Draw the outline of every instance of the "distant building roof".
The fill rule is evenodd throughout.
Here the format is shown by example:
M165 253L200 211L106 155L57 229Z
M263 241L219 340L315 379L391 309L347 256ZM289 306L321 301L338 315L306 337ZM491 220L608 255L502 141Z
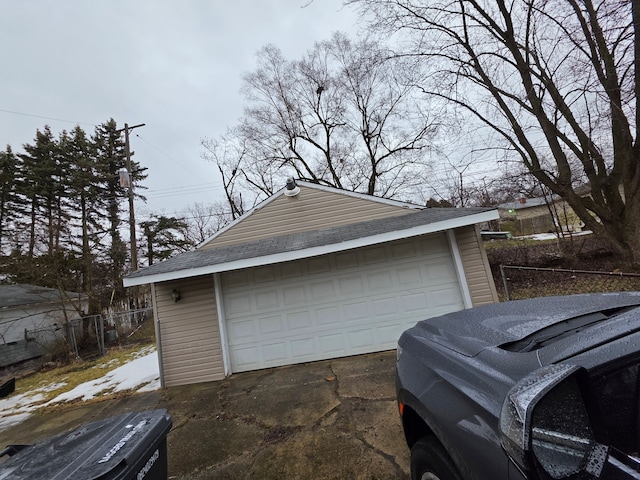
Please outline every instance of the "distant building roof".
M4 308L49 303L58 303L70 299L72 300L85 299L86 295L68 291L63 294L57 289L25 284L8 284L4 285L0 285L0 308Z
M499 204L497 208L501 210L517 210L547 205L548 199L544 197L528 198L523 197L516 200ZM554 195L552 198L554 202L561 199L559 197Z

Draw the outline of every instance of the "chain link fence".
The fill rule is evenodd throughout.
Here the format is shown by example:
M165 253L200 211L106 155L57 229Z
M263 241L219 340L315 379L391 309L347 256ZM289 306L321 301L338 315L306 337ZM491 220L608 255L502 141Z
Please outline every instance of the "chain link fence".
M105 319L106 343L112 343L116 341L120 343L130 343L135 334L142 329L153 316L151 307L139 309L116 312L110 312L105 315Z
M102 330L101 323L101 316L93 316L73 319L62 325L58 324L25 331L25 336L28 341L33 341L41 347L43 354L43 361L55 361L62 360L68 356L75 358L86 358L98 356L104 354L104 345L100 334Z
M106 348L114 344L127 344L135 342L134 335L143 328L153 323L151 307L137 310L130 310L122 312L110 312L104 315L98 315L86 316L70 320L64 325L55 325L26 331L25 335L28 340L37 342L43 349L49 359L58 359L65 356L87 360L104 355Z
M640 274L626 273L615 271L610 272L534 267L507 265L500 265L500 274L502 282L497 282L496 287L501 300L513 300L538 297L587 293L627 291L640 291Z

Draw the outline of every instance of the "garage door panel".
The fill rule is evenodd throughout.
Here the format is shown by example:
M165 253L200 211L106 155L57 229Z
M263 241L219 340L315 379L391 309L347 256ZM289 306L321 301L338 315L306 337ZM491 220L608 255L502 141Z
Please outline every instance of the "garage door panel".
M464 305L446 235L439 234L427 239L415 239L248 270L240 275L233 272L222 275L223 307L225 313L232 372L236 372L377 351L394 348L401 333L423 318L462 309Z
M402 295L401 299L402 311L406 313L423 313L427 311L429 304L428 306L427 294L424 292L418 292L414 293L409 293Z
M242 286L251 284L252 282L249 274L250 270L239 270L225 273L225 285L230 288Z
M325 273L331 271L331 259L328 257L315 257L308 260L308 274Z
M288 350L286 342L280 342L268 343L263 346L262 351L262 362L270 364L279 363L286 360L288 356Z
M229 337L234 339L232 345L242 344L244 340L247 341L255 338L257 333L256 324L258 322L250 319L248 320L234 322L230 325L229 330Z
M335 297L336 293L333 279L328 279L326 280L313 282L310 286L310 300L313 302L326 300Z
M339 290L341 295L347 297L360 296L365 293L365 282L362 275L350 275L350 276L343 278L338 279Z
M315 358L317 350L315 345L316 341L315 337L306 337L302 338L292 339L290 342L293 360L302 361Z
M400 243L393 244L390 248L391 253L394 260L400 260L408 258L415 258L417 254L416 243L414 242L398 242Z
M292 279L296 279L304 275L304 271L301 263L295 262L288 262L280 265L280 272L282 280Z
M246 346L243 346L232 349L232 363L239 371L246 370L255 365L259 365L262 363L258 353L260 347L256 345L250 345Z
M438 236L424 237L419 240L419 253L424 256L432 256L445 255L449 253L449 249L448 242L445 236Z
M367 321L370 317L369 302L362 300L364 301L355 302L348 304L344 305L343 310L343 317L346 323L348 324L360 321Z
M327 328L331 329L334 328L342 323L342 316L340 307L334 306L329 307L319 308L315 310L315 321L317 326L322 329Z
M406 326L399 322L398 323L382 326L377 328L376 332L378 336L378 340L381 345L391 345L390 349L391 348L395 348L397 340L401 334L406 328Z
M292 286L283 291L283 298L284 306L287 307L297 306L302 304L303 305L307 303L307 296L306 287L303 285L292 285Z
M362 353L363 351L371 348L377 344L375 332L370 328L362 328L357 330L352 330L347 333L350 347L358 353Z
M399 285L403 287L410 287L416 285L422 285L424 281L420 266L412 266L404 268L396 268L396 277Z
M331 334L320 335L318 338L320 350L323 354L331 354L340 353L346 351L345 338L345 333L329 333Z
M446 308L450 306L454 302L455 302L459 294L459 293L453 285L447 288L436 289L429 294L429 303L432 308Z
M349 251L335 254L335 270L339 271L352 268L353 267L357 267L359 263L357 251Z
M279 295L279 291L276 289L270 289L255 294L256 305L258 309L265 309L277 307L280 305Z
M372 265L384 263L388 262L388 256L387 248L383 246L377 246L375 247L371 247L367 249L363 249L362 251L363 265Z
M428 276L428 281L433 282L443 282L456 283L456 277L451 270L450 265L446 263L435 263L435 262L426 267L426 271Z
M262 267L257 267L252 269L253 273L253 283L262 283L275 281L277 277L278 269L275 269L271 266L266 266Z
M388 291L393 288L394 283L392 275L394 272L386 270L388 271L381 271L373 272L367 275L367 283L370 291L375 292L384 291Z
M314 323L312 313L309 311L299 311L295 312L291 312L286 314L286 318L288 330L294 333L298 330L306 331L313 328Z
M372 312L375 317L379 317L392 315L396 315L398 311L397 307L396 298L395 296L390 296L386 298L382 298L378 297L371 302Z
M255 321L256 324L259 325L260 333L263 335L278 335L286 333L283 327L282 317L279 315L272 316L266 316L261 318L260 321Z
M252 296L250 292L247 292L243 294L230 295L225 298L225 308L228 315L232 316L244 314L251 314L254 310L252 306Z

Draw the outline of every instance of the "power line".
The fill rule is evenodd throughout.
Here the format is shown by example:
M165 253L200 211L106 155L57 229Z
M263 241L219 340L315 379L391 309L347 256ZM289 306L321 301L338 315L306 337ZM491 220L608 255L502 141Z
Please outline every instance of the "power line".
M86 122L75 121L39 115L9 110L4 109L0 109L0 112L9 113L11 114L24 116L43 119L63 122L70 123L78 125L89 125L97 128L97 125L92 123Z
M146 193L143 195L147 198L155 199L175 196L188 195L192 194L214 192L216 191L216 187L209 185L204 187L186 189L161 192L150 191L150 193Z
M167 188L147 190L150 192L157 193L172 192L177 190L194 189L199 189L207 187L216 187L217 185L209 183L204 183L200 184L195 184L179 186L171 187Z
M198 173L193 171L187 167L184 163L177 160L172 157L163 150L139 135L140 134L135 134L137 138L138 138L150 146L158 152L169 160L174 164L179 166L191 174L198 175Z

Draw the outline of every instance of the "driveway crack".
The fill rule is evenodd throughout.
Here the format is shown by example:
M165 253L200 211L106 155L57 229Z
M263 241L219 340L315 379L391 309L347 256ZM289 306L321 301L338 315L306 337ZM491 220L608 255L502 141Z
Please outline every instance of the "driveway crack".
M334 392L339 400L341 399L340 390L340 380L337 373L335 371L333 366L333 362L332 361L329 365L329 369L331 373L331 375L325 379L328 381L333 382L334 382Z
M382 457L391 464L398 474L397 478L405 478L405 473L403 469L396 459L393 455L387 453L366 440L366 439L362 431L357 431L354 436L364 445L369 449Z

